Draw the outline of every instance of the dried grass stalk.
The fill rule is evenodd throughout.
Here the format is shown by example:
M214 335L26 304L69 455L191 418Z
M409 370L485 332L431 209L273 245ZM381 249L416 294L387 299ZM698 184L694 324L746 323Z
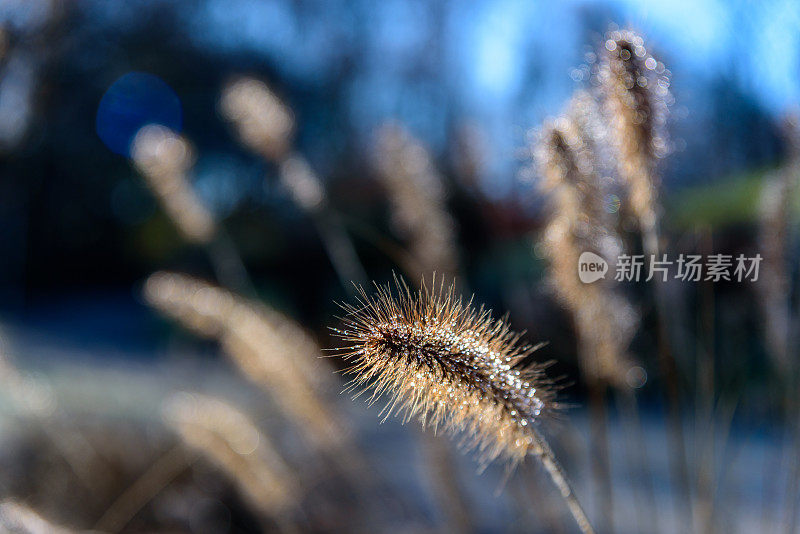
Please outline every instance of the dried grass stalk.
M505 322L495 320L483 308L476 310L456 296L453 286L431 290L425 288L413 293L403 281L396 281L399 296L395 300L389 286L378 287L376 295L370 296L362 289L356 304L342 305L348 315L343 319L344 327L335 331L349 345L341 349L341 356L354 362L347 372L353 375L352 388L375 388L370 400L375 401L385 392L391 394L391 400L384 409L385 415L402 414L404 422L414 418L436 430L440 427L462 436L464 445L478 450L482 466L499 457L516 464L531 453L541 460L566 500L582 531L591 533L591 528L551 450L537 426L558 410L553 383L546 377L543 364L520 365L536 348L520 343L520 335L513 333Z
M658 190L660 183L656 170L658 160L666 155L668 151L665 133L667 110L671 97L669 90L669 73L664 66L647 52L642 37L629 30L615 31L607 33L598 74L600 92L605 103L618 174L628 191L628 203L621 208L633 214L638 223L644 253L657 260L662 246L660 242ZM679 499L674 500L677 517L689 517L691 510L689 480L678 386L678 370L669 335L669 312L665 284L656 282L653 287L656 306L656 337L659 366L666 385L664 392L667 397L671 461Z
M200 335L218 339L227 353L249 379L263 386L283 412L295 422L313 444L325 449L345 443L343 428L322 396L332 386L331 373L323 369L324 363L318 359L320 354L318 346L302 328L278 312L242 299L223 289L184 275L168 273L156 273L149 278L145 286L145 296L150 304Z
M311 216L317 228L332 264L344 286L349 288L352 280L360 281L367 279L358 259L355 248L338 215L331 210L327 198L327 193L323 182L303 155L293 149L294 118L291 111L263 82L250 78L243 78L228 84L223 92L220 102L221 112L235 127L242 142L250 149L265 159L278 165L278 178L296 206Z
M132 150L132 158L137 168L183 236L190 242L209 244L217 232L216 223L212 214L197 197L187 177L187 171L192 167L194 158L192 148L186 140L169 129L159 125L149 125L142 128L136 135Z
M247 147L267 160L279 165L279 179L298 207L312 214L318 214L326 204L326 194L322 182L302 155L292 150L294 127L294 118L291 111L262 81L251 78L242 78L229 84L224 88L220 102L221 113L234 125L241 140Z
M790 296L791 292L789 248L790 247L793 218L794 200L800 177L800 127L797 116L789 116L785 121L784 127L786 140L788 145L789 160L785 166L765 178L760 201L758 235L759 250L763 257L758 282L756 286L762 311L767 346L777 368L783 372L790 372L792 365L789 355L791 343L790 335L792 318Z
M286 156L280 163L279 177L283 186L289 193L294 203L311 216L316 226L331 262L343 286L347 289L351 288L351 283L366 280L365 272L359 260L354 246L338 214L330 209L323 183L303 156L296 152Z
M777 368L787 372L790 368L789 355L790 303L787 296L790 292L790 283L788 269L787 246L794 185L788 178L790 171L784 170L775 175L771 175L765 179L760 201L759 234L758 241L763 259L758 282L756 286L763 315L767 346Z

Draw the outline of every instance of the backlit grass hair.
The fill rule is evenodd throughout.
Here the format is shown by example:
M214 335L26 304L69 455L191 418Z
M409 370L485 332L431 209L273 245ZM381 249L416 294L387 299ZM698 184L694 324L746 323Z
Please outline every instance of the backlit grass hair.
M382 412L387 417L396 414L402 415L404 422L416 418L424 425L462 435L464 445L478 450L482 466L499 457L516 464L530 454L539 457L563 495L583 532L590 532L591 528L552 452L537 426L558 411L554 383L546 376L544 364L522 364L536 348L521 342L521 335L513 332L504 320L496 320L482 307L476 310L456 294L452 285L446 290L442 284L412 292L402 280L396 280L397 297L393 297L390 285L377 286L377 293L371 297L361 288L356 304L344 304L343 328L334 331L349 345L339 350L344 359L353 362L346 372L354 376L351 388L373 389L372 403L388 392L391 399Z

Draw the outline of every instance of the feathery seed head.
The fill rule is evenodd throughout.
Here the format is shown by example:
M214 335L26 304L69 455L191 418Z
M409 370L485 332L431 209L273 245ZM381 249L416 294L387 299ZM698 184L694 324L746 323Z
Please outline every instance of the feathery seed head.
M458 270L458 255L456 243L456 224L446 207L446 193L442 179L428 150L404 128L395 124L388 124L380 129L377 150L377 170L386 187L392 202L392 222L401 236L407 241L409 249L418 267L414 272L413 279L419 279L435 271L451 278Z
M654 171L655 161L667 154L667 145L664 133L667 111L667 104L670 97L668 73L662 64L648 54L641 36L629 30L608 32L605 44L605 53L598 69L598 78L610 120L611 139L616 148L619 175L629 188L631 209L644 229L657 224L657 177Z
M603 197L596 168L597 158L580 125L574 118L567 116L547 122L541 134L541 140L536 146L536 157L542 177L541 190L555 197L561 213L584 223L599 225L599 221L607 216L603 207Z
M204 337L217 338L226 352L249 379L264 387L284 413L298 423L312 442L326 448L339 445L346 440L342 427L330 406L325 403L323 396L330 387L331 375L322 368L317 344L301 327L277 311L236 296L225 290L200 280L180 274L163 272L152 275L145 284L144 293L149 304Z
M403 414L405 421L418 417L423 425L440 426L451 432L464 431L465 444L480 450L482 466L500 456L517 463L529 453L540 454L542 445L531 427L557 410L554 384L544 375L544 366L538 364L521 367L521 363L535 348L520 343L520 335L513 333L504 321L492 319L488 310L474 308L455 295L454 286L429 290L425 286L414 294L403 281L396 281L398 298L392 297L390 286L379 287L375 296L368 296L363 289L356 305L345 305L344 328L335 332L351 346L341 349L343 358L355 361L347 371L355 376L351 387L374 385L373 401L385 392L390 392L392 399L385 409L387 417L393 413Z
M294 118L292 113L270 89L262 81L250 78L244 78L229 84L224 90L220 103L220 110L225 117L235 124L242 142L250 148L271 160L281 160L286 156L291 146L291 138L294 131Z
M549 233L563 234L564 227L569 227L579 240L578 246L586 250L592 250L608 258L615 256L618 252L619 245L611 215L606 208L607 183L601 176L603 168L597 145L597 105L589 93L579 92L572 99L565 114L559 118L546 122L534 147L535 158L541 177L540 190L552 197L553 213L552 221L563 228L555 229Z
M551 197L551 215L543 234L544 251L550 262L550 285L563 304L572 312L579 339L581 363L587 375L614 384L620 384L627 371L627 347L634 332L635 316L630 306L615 290L609 279L588 285L580 281L577 268L581 254L588 250L610 261L619 254L621 244L610 214L606 211L604 203L605 191L595 139L597 108L594 100L588 93L580 92L572 100L565 115L545 124L535 149L537 163L543 179L541 189Z
M145 126L138 131L132 146L132 158L136 167L169 216L186 239L193 242L204 243L211 241L216 233L216 224L213 216L196 195L187 177L187 173L194 163L194 156L192 148L188 141L166 127L154 124Z

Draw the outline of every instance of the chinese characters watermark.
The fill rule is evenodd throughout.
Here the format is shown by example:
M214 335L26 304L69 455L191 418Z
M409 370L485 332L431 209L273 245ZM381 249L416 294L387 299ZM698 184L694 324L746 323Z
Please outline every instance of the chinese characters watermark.
M751 257L740 254L736 256L728 254L713 254L707 255L679 254L677 258L670 259L666 253L658 257L654 255L623 255L618 256L614 272L614 280L619 282L658 281L665 282L671 279L692 282L706 281L715 282L725 281L754 282L758 279L760 263L763 257L759 254ZM578 260L578 276L583 283L591 283L605 277L609 269L608 262L600 256L591 252L583 252Z

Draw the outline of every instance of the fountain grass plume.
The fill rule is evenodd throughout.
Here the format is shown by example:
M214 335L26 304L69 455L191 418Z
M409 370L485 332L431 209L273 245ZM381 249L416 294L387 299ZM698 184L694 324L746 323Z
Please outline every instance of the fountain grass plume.
M620 251L620 240L614 229L613 222L604 208L605 194L598 171L598 161L591 142L588 116L595 113L595 105L589 94L581 92L574 97L565 116L546 123L535 148L536 159L542 179L540 189L551 198L550 216L544 231L544 251L550 262L550 285L559 299L572 313L581 343L580 357L583 368L591 378L615 385L621 385L630 365L627 350L635 328L635 314L625 299L614 290L609 280L602 280L586 285L579 280L577 268L582 252L589 251L599 255L611 264Z
M591 527L539 427L559 411L555 384L545 373L545 364L524 362L537 347L521 343L521 335L513 332L505 320L495 320L485 308L475 309L455 293L454 284L445 289L443 283L413 291L400 279L395 279L397 297L393 297L391 286L376 286L378 292L371 296L361 287L355 304L344 304L343 328L333 330L347 345L337 351L345 360L353 362L345 372L353 376L351 389L372 390L371 403L387 392L391 399L382 412L384 416L401 415L404 422L416 418L426 427L439 428L462 437L462 446L477 449L482 467L498 457L515 464L529 455L538 456L560 490L582 531L591 532Z
M442 178L436 170L434 163L426 148L399 124L387 124L380 129L377 150L377 167L378 173L387 190L391 203L392 223L400 236L406 241L416 268L411 275L413 279L429 278L434 271L452 279L458 271L458 254L455 222L446 207L446 194Z
M147 125L137 133L132 146L132 158L136 167L184 238L191 242L205 244L211 242L217 232L217 224L212 214L202 203L191 186L187 174L194 161L194 152L188 141L174 132L160 125Z
M310 442L325 450L342 446L346 439L342 424L338 421L333 409L324 399L326 390L330 390L332 385L331 374L324 371L324 363L319 360L320 351L315 341L298 325L278 312L265 306L248 301L216 286L188 276L175 273L156 273L147 280L144 291L148 303L193 331L205 337L218 339L226 352L247 377L264 388L284 414L298 425Z
M670 98L668 73L662 64L646 51L643 38L634 32L627 30L615 30L607 34L597 76L609 121L609 126L612 142L615 148L618 174L628 189L630 209L638 221L645 238L646 254L656 254L658 249L658 192L659 181L655 169L656 161L667 154L667 145L664 133L667 111L667 104Z

